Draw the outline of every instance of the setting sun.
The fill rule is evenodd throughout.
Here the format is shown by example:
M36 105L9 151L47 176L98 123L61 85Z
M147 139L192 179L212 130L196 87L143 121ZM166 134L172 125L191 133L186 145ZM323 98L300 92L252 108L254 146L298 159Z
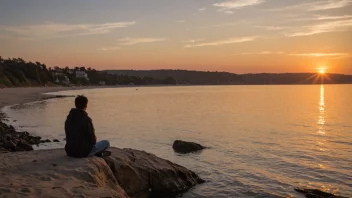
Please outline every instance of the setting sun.
M326 68L319 68L318 71L319 74L325 74L326 70Z

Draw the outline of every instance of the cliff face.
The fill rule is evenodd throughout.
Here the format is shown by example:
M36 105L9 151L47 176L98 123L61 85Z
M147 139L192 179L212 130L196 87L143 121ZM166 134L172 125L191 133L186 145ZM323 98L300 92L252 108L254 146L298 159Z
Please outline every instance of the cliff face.
M38 197L70 197L74 196L87 197L119 197L123 198L132 197L145 197L176 194L187 190L195 185L204 182L195 173L183 167L148 153L131 149L125 149L111 148L112 156L104 158L106 159L96 157L80 159L76 159L67 157L63 149L34 151L13 153L6 153L0 154L1 159L0 166L0 197L19 197L23 196Z

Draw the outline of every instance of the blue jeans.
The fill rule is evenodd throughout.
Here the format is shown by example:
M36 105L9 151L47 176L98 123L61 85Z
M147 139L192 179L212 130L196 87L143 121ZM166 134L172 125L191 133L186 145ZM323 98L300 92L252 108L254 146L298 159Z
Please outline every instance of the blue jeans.
M98 142L97 142L88 156L89 157L93 156L97 154L101 153L110 147L110 145L109 141L105 140L103 140Z

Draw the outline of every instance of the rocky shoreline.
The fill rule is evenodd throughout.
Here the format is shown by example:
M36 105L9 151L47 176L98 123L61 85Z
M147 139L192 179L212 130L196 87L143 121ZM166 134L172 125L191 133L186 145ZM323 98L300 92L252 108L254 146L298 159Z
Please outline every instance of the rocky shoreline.
M8 125L3 122L3 119L7 119L3 113L1 113L0 116L0 151L3 152L12 152L25 151L29 151L33 150L32 144L33 145L37 145L41 143L43 143L40 137L30 135L28 132L20 132L16 131L14 127L12 125Z
M5 123L8 119L4 113L0 113L0 153L2 161L0 165L0 197L16 197L20 196L39 197L73 197L77 196L90 197L120 197L122 198L173 197L187 191L196 185L205 182L197 174L181 166L160 158L152 154L141 151L130 149L111 148L112 156L101 158L96 157L79 159L67 157L64 149L46 150L34 151L33 146L43 143L51 142L51 140L44 140L38 136L32 136L27 131L22 132L18 131L12 126ZM40 99L45 100L54 98L71 97L73 96L50 96ZM55 138L52 142L58 142Z
M38 136L33 136L29 134L31 133L24 131L22 132L18 131L11 125L4 123L4 121L8 121L8 118L4 113L0 112L0 152L10 152L29 151L33 150L33 145L37 145L37 146L42 143L55 142L59 142L59 140L55 139L52 140L46 139L45 140ZM50 96L47 96L42 98L40 101L57 98L75 97L76 96L66 95L54 95Z

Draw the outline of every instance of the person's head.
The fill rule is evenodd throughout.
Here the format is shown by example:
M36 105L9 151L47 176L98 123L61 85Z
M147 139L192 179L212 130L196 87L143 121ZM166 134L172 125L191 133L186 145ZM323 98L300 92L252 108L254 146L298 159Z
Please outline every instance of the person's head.
M82 95L78 95L80 96L77 96L75 100L75 104L76 108L82 110L86 110L88 102L88 98Z

